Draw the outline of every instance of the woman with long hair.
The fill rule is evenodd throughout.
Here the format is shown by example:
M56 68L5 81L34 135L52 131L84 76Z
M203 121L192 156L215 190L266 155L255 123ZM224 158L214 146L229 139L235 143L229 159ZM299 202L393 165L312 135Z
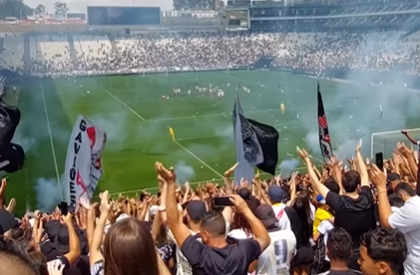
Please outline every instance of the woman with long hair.
M313 222L310 205L309 198L307 194L303 192L298 193L291 207L286 207L285 211L290 221L292 231L294 232L297 242L296 249L297 247L297 252L293 260L292 265L293 275L305 275L309 274L310 265L312 264L313 260L313 253L310 241L312 237L312 226Z
M90 247L90 253L91 275L163 275L170 274L163 262L157 254L154 241L150 231L144 223L134 218L126 218L119 221L112 225L107 233L103 243L103 249L101 250L103 236L105 224L111 207L109 203L109 193L106 191L100 195L101 199L100 211L101 213L95 229Z

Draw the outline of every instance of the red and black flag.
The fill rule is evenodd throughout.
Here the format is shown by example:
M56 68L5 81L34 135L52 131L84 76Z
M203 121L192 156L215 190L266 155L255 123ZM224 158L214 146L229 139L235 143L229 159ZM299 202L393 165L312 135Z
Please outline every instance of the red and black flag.
M320 147L323 158L325 162L329 161L330 159L333 155L328 127L328 125L324 109L322 98L322 96L320 92L320 87L318 82L317 87L318 109L318 119L319 137Z

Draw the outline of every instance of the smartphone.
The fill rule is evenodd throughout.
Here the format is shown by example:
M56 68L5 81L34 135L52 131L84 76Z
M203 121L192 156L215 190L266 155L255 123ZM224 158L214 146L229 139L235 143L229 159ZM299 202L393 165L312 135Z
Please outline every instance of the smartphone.
M61 212L62 215L65 216L68 214L68 210L69 211L67 202L61 202L59 206L59 208Z
M375 163L376 161L376 165L382 172L383 170L384 165L383 160L383 153L381 152L377 153L376 152L375 158L376 156Z
M233 206L233 204L230 199L229 197L217 197L213 198L213 204L216 206Z

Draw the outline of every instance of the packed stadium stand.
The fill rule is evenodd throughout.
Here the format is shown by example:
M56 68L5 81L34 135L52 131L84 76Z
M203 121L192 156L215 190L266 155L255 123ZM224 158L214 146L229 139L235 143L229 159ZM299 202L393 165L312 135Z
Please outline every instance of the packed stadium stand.
M62 18L36 21L12 19L0 21L0 96L7 95L19 107L10 107L26 121L23 135L36 138L31 147L51 148L51 155L46 151L31 154L32 168L18 174L24 181L2 179L0 186L0 274L87 275L134 274L138 275L243 274L267 275L287 274L302 275L331 274L366 275L420 275L420 183L418 141L405 130L397 130L398 144L389 145L389 160L377 155L378 168L370 158L363 159L362 140L369 138L359 128L377 129L378 125L389 127L390 117L405 118L404 111L393 107L401 94L400 109L413 108L418 121L417 91L402 90L401 82L393 92L383 82L397 83L400 75L413 79L408 88L420 88L420 0L290 0L278 1L228 0L226 6L204 11L191 11L181 6L179 11L162 12L156 7L154 16L133 16L125 19L111 7L104 7L107 18L95 18L97 24L105 23L106 28L96 28L82 20L72 24ZM184 155L198 163L192 170L193 177L200 167L221 178L192 183L181 181L181 172L154 160L185 164ZM356 156L340 160L333 153L326 115L330 123L351 124L353 128L331 129L345 136L345 144L334 144L349 150ZM71 136L64 173L61 177L54 149L67 144L71 128L69 122L79 115ZM239 104L239 89L246 93L241 99L254 113L268 114L267 125L246 118ZM239 84L266 86L258 78L268 74L273 83L255 97L248 96L251 89ZM180 83L168 76L171 72L223 70L230 73L211 72L199 79L190 74L171 74L184 77ZM223 90L212 83L199 83L213 73L225 77L220 86L232 92L225 102ZM25 212L20 219L15 218L16 199L5 192L14 189L18 191ZM226 123L229 134L206 136L215 121ZM7 127L11 117L3 108L8 105L0 98L0 131ZM229 161L240 161L225 172L218 149L228 154L236 150L236 156L229 156ZM306 122L315 129L315 150L304 151L300 144L310 146ZM125 166L132 168L135 189L125 188ZM294 165L287 172L277 165L280 152ZM33 202L43 203L47 197L52 207L30 212ZM325 111L321 98L320 82L331 103ZM174 138L181 126L187 128L193 137ZM157 73L167 73L150 77L125 77L119 75ZM148 26L125 28L127 22L141 22ZM309 89L318 83L318 101ZM363 93L378 97L354 97L358 88ZM343 83L349 72L359 74L347 83ZM235 100L232 132L230 102ZM382 95L387 95L389 105L382 109ZM108 193L108 187L123 188L122 192ZM143 177L149 173L153 176L151 186ZM117 143L115 138L128 133L129 137ZM208 157L216 163L214 170L206 161ZM123 129L115 128L114 114ZM307 136L294 135L299 127ZM103 150L110 158L101 163ZM332 94L346 97L334 102ZM75 205L66 204L63 192ZM400 143L400 139L413 143L412 147ZM114 74L118 77L84 77ZM150 188L157 192L151 193L137 188ZM228 139L227 148L217 146ZM57 155L64 160L65 154L61 149ZM319 150L319 159L309 154ZM74 76L85 76L80 78L53 80ZM244 70L236 75L228 70ZM116 79L112 86L105 79ZM339 92L339 84L348 88ZM150 171L145 163L152 160ZM53 159L58 181L54 177ZM114 24L108 27L108 16ZM251 77L254 69L262 69ZM355 112L346 112L353 105ZM236 148L229 148L235 139ZM359 81L359 75L369 81ZM199 96L190 93L195 88ZM147 161L135 161L139 156ZM38 198L29 197L37 192Z

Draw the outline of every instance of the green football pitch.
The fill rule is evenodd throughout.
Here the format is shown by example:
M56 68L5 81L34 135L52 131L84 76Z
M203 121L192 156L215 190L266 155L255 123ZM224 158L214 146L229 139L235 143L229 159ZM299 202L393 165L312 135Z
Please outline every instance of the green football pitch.
M8 198L15 197L18 203L18 210L33 209L37 206L45 207L60 198L58 182L63 173L69 139L77 114L84 114L107 132L108 139L103 157L104 173L96 191L109 190L114 196L120 193L133 196L145 188L156 189L156 176L153 165L157 160L168 166L176 167L180 180L195 183L210 181L220 181L225 170L235 163L235 148L233 136L232 111L235 93L239 94L246 117L274 126L279 132L279 162L296 158L295 146L308 147L307 133L317 131L316 108L316 79L282 72L258 71L225 71L164 74L151 74L131 76L83 77L75 79L31 80L19 87L17 103L23 115L16 136L27 152L27 160L24 169L10 176L8 183ZM352 85L324 80L320 82L329 122L333 122L336 116L342 117L351 106L357 105L357 100L352 92ZM210 87L220 87L226 94L222 100L198 94L195 87ZM372 128L372 132L388 130L386 123L379 123ZM353 130L357 128L363 118L352 112L354 116ZM176 88L182 89L181 94L174 99L171 91ZM173 127L176 138L175 143L170 137L168 127ZM312 149L315 162L319 157L319 150ZM332 137L334 144L347 137ZM242 91L243 85L252 91L248 94ZM335 102L337 92L342 94L339 102ZM280 103L285 105L285 114L280 111ZM161 96L170 96L166 101ZM356 144L351 144L351 151ZM186 94L191 89L191 95Z

